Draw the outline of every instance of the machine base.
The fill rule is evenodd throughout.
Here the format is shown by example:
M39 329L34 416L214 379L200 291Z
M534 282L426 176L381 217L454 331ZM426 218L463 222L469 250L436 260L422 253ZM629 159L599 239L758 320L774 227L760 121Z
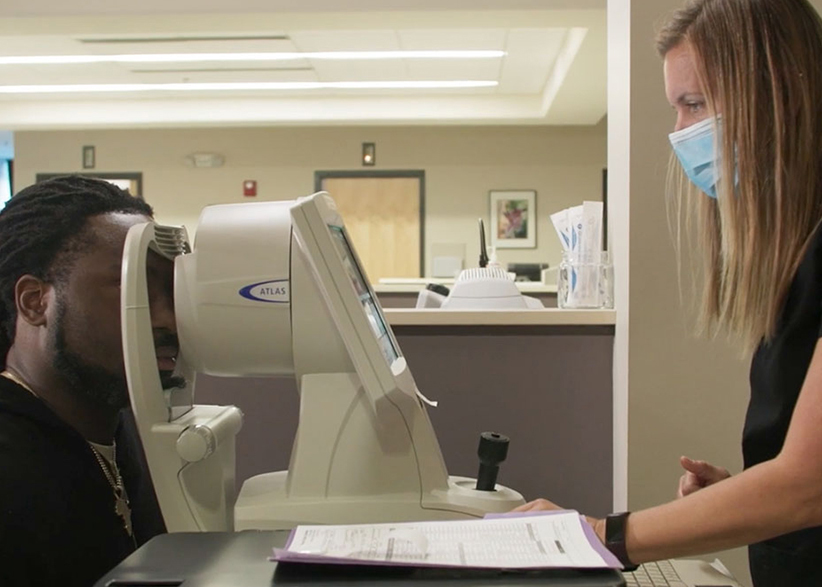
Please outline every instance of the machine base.
M243 485L234 508L234 530L261 529L270 530L289 529L301 524L341 524L374 523L480 518L486 514L506 512L524 503L522 495L509 488L497 485L495 491L479 491L474 488L476 481L467 477L449 476L447 490L431 492L420 499L419 493L395 494L384 496L337 497L290 497L286 494L287 470L251 477Z

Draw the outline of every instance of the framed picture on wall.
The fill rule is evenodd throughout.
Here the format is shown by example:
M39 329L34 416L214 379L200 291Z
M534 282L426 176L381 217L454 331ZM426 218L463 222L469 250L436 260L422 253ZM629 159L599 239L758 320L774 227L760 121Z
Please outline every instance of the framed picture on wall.
M491 245L497 248L536 248L536 190L492 190L489 195L490 205L490 239Z
M136 172L117 172L113 173L107 172L98 173L90 172L88 173L72 173L70 174L105 180L130 193L131 195L140 199L144 199L142 192L142 173ZM69 174L70 173L36 173L36 181L38 182Z

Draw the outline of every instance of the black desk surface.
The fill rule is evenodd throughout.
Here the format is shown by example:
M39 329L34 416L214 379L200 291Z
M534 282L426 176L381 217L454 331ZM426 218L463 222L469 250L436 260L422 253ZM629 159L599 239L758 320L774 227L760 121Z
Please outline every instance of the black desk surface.
M268 560L272 547L285 545L288 531L244 531L233 533L180 533L161 535L151 540L98 581L96 587L257 587L274 585L303 584L312 587L344 587L352 585L389 585L393 587L539 587L620 587L626 585L617 571L564 571L508 572L442 569L413 569L323 565L279 564Z

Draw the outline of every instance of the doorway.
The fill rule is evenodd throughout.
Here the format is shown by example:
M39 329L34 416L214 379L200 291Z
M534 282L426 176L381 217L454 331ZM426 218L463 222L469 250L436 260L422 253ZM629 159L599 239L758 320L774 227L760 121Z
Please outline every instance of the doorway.
M370 281L376 284L381 278L402 277L421 277L424 273L424 196L425 176L422 170L378 171L316 171L315 176L315 191L327 191L335 202Z

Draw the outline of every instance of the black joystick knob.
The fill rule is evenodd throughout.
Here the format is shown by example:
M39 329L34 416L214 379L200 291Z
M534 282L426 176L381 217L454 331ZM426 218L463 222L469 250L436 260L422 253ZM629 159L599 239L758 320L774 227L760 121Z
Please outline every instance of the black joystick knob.
M476 489L483 491L494 491L499 469L499 464L505 460L507 456L509 442L509 438L504 435L492 432L483 432L480 436L478 451L480 463L477 479Z

